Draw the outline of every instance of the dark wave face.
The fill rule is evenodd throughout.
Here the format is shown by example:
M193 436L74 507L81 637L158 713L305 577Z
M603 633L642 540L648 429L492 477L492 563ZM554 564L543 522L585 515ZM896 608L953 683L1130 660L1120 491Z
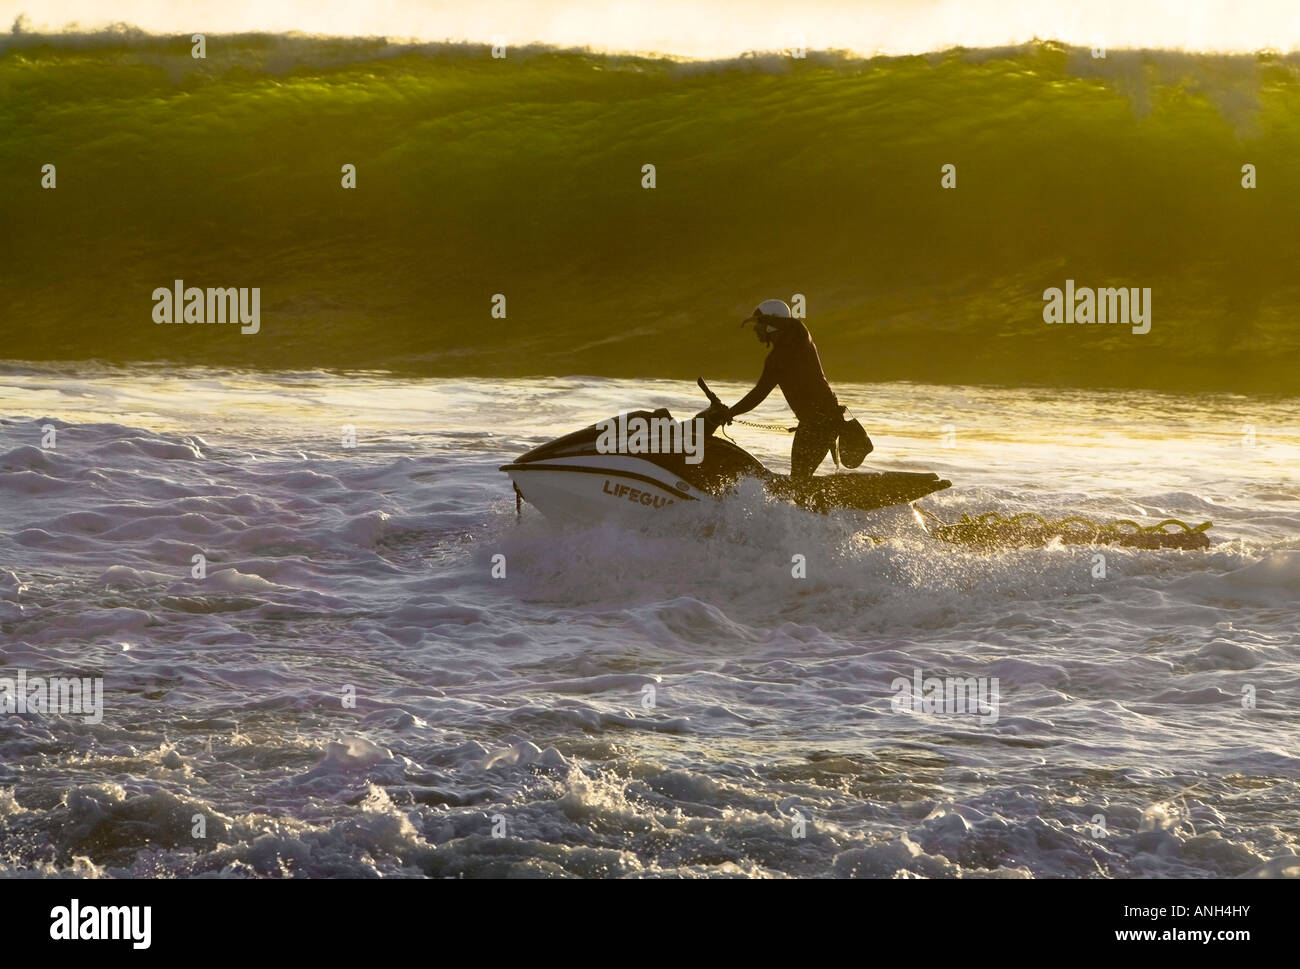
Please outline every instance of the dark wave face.
M7 226L0 236L0 356L31 359L144 359L264 367L374 367L446 375L570 374L753 377L762 349L736 325L761 298L802 295L830 380L1105 385L1268 393L1300 387L1300 56L1111 51L1104 60L1055 44L872 60L812 54L804 61L771 56L708 64L517 48L502 61L483 48L263 35L208 37L206 60L192 59L190 39L117 34L6 37L0 50L0 191ZM236 325L155 324L153 292L180 279L188 286L261 288L260 332L243 336ZM1044 323L1044 291L1070 280L1080 287L1149 287L1152 329ZM940 188L942 165L956 165L956 188ZM57 189L40 187L44 164L56 165ZM356 165L357 188L341 188L343 165ZM506 319L492 318L493 294L506 296ZM1256 166L1257 188L1241 187L1245 164ZM644 164L656 166L656 188L642 188Z

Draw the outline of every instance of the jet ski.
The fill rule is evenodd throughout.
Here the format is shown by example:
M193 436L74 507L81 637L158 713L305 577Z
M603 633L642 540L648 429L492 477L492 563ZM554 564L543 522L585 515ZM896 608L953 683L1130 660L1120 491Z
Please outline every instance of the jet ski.
M744 479L757 479L771 497L820 514L842 511L870 512L904 505L952 485L934 473L918 472L843 473L821 476L796 484L789 476L775 473L730 439L713 435L726 416L726 408L701 377L697 382L711 404L694 419L704 435L696 454L669 449L647 453L635 447L611 447L610 429L617 420L627 425L663 428L674 424L680 438L689 437L689 428L675 422L667 409L639 411L602 421L539 446L500 468L513 482L518 502L527 501L549 518L586 521L595 518L655 515L681 503L726 500Z

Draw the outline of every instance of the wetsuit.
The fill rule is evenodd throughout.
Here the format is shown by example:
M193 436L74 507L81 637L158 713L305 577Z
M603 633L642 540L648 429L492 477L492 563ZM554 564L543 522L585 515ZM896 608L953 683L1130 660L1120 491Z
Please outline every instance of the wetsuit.
M799 480L810 478L826 456L836 445L843 418L843 411L824 374L816 347L806 327L798 319L766 317L763 322L777 330L772 339L772 348L767 357L758 384L729 411L732 416L746 413L761 403L779 385L790 408L799 420L792 447L792 478Z

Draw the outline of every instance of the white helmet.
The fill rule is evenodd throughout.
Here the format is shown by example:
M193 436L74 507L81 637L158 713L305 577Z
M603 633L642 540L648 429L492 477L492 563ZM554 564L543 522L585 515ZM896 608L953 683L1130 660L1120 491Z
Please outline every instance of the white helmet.
M779 328L767 322L768 319L777 318L791 319L792 315L790 308L782 299L767 299L758 305L751 316L742 322L741 326L753 325L756 334L762 342L769 344Z
M792 318L791 309L785 301L778 299L768 299L761 302L755 309L749 320L756 320L764 316L773 317Z

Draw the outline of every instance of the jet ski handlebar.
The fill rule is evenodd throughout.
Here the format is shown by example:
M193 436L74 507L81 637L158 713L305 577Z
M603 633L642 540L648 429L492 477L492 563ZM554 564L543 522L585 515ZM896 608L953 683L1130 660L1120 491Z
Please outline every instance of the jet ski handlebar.
M710 406L695 416L705 421L705 430L706 436L711 436L716 428L727 422L729 415L729 411L719 398L710 389L702 377L698 377L696 382L710 402Z

